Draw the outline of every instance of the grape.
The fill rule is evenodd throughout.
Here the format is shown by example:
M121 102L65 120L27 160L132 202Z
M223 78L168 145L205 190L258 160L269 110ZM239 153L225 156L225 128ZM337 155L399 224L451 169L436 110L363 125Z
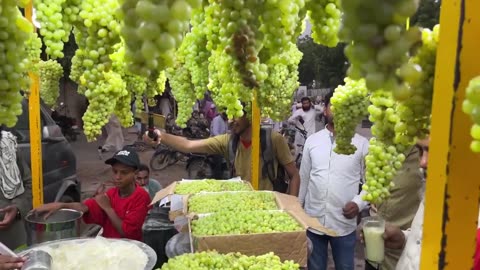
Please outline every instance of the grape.
M119 74L111 71L102 74L103 78L94 88L86 90L85 95L89 101L89 105L83 117L84 127L84 133L89 141L93 141L97 136L101 134L101 129L108 121L111 115L115 111L116 102L119 98L128 94L125 83Z
M38 36L36 32L32 32L29 36L28 40L25 43L28 61L28 66L27 64L26 70L33 72L38 72L36 64L37 63L41 60L40 57L42 45L42 41Z
M274 194L271 192L250 192L228 192L222 193L200 194L190 197L188 201L188 212L199 214L206 213L212 213L222 211L243 211L266 210L277 210L278 208L276 203Z
M392 180L396 173L402 166L405 156L404 154L397 151L398 146L392 145L388 145L373 137L370 141L369 152L365 159L366 167L366 182L361 188L368 193L363 196L363 200L378 204L389 196L389 188L393 187L393 183Z
M356 81L346 77L344 86L340 85L335 89L334 94L331 100L331 108L335 118L336 144L334 151L339 154L349 155L354 154L357 149L351 142L358 124L368 112L367 109L369 105L368 92L367 88L366 88L364 79Z
M468 114L471 118L474 124L472 126L471 131L471 135L473 139L471 145L471 150L476 153L480 153L480 113L479 115L480 109L480 76L478 76L472 79L471 79L466 89L466 95L463 104L462 108L464 113Z
M21 102L23 98L20 91L28 86L28 78L24 75L27 71L28 61L28 54L26 50L25 45L30 35L33 30L33 26L21 14L16 5L15 1L0 1L0 97L0 124L4 124L9 127L13 127L17 121L17 116L22 113L22 107Z
M58 98L60 93L59 85L59 81L63 74L63 69L61 65L57 61L53 60L39 61L36 68L39 70L40 82L40 95L42 99L47 105L51 107L55 107Z
M258 256L248 256L238 253L220 254L215 251L210 251L206 252L188 253L170 259L162 266L161 270L169 270L190 269L194 270L199 269L259 269L271 269L294 270L300 269L299 265L291 261L285 261L282 263L279 257L272 252Z
M186 127L186 124L191 115L196 99L195 93L192 91L194 87L191 82L191 75L186 67L180 66L175 69L171 68L168 68L166 73L172 90L172 94L175 96L178 106L178 113L177 117L176 122L180 127Z
M123 23L121 33L127 48L125 58L129 71L134 74L146 77L157 77L158 71L171 66L173 63L175 49L179 47L183 39L183 34L189 30L189 20L193 9L201 8L202 1L170 0L162 0L158 1L146 0L123 0L119 12L123 18Z
M258 93L258 99L260 108L262 108L262 116L271 118L276 121L283 121L287 115L291 113L290 107L292 94L297 90L299 85L298 80L298 64L302 58L302 54L298 49L295 44L290 43L284 51L268 60L265 66L268 71L268 76L260 87Z
M395 91L399 88L405 87L404 83L417 79L419 75L414 66L408 62L409 50L421 41L421 33L419 27L411 27L406 31L405 26L406 19L410 17L415 13L417 6L417 0L386 1L380 0L365 1L359 0L341 0L343 11L343 27L340 32L341 38L350 43L345 49L345 53L351 64L347 74L353 79L365 78L367 87L371 91L381 90L388 91Z
M337 35L340 28L341 21L340 21L342 13L339 0L320 0L322 1L307 0L306 7L308 11L308 16L312 26L312 38L316 43L330 47L334 47L338 44L339 40Z
M191 224L192 234L197 237L213 235L247 234L262 233L285 232L301 231L305 229L291 216L287 212L279 211L221 211L193 220Z
M418 50L415 56L408 61L412 66L416 66L420 71L420 77L412 81L411 80L404 90L397 91L393 91L393 96L398 100L397 113L399 117L399 121L395 126L395 134L396 132L395 142L407 145L413 145L417 138L423 138L429 134L431 109L432 105L434 73L436 60L436 51L438 42L439 24L431 30L427 29L422 29L422 45Z
M37 0L33 2L35 6L37 19L41 26L40 33L43 37L46 48L45 52L53 59L64 57L63 50L64 42L68 41L72 26L68 14L65 14L63 9L67 1L68 0Z
M175 194L184 195L189 194L193 194L198 193L203 191L206 192L234 191L251 191L251 187L247 183L243 182L233 181L222 181L211 179L206 179L204 180L200 180L185 182L181 182L177 183L175 190Z

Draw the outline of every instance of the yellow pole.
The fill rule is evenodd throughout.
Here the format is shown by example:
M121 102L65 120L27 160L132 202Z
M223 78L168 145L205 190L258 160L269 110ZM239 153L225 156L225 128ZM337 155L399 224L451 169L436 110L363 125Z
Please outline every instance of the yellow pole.
M477 13L480 8L480 0L462 0L458 1L443 1L441 12L440 42L438 47L433 102L429 168L428 173L421 259L421 270L440 269L472 269L475 244L477 221L479 213L479 198L480 178L476 169L480 162L480 155L471 153L469 145L471 140L469 131L472 124L470 118L461 111L462 103L465 96L465 89L469 80L480 73L478 50L480 46L480 18Z
M258 106L257 99L257 88L254 91L254 97L252 101L252 120L251 124L252 128L252 140L251 159L252 165L251 182L254 189L258 191L260 178L261 177L260 172L260 110Z
M43 183L42 160L41 128L40 109L39 82L39 75L29 71L29 76L31 80L30 92L28 96L29 112L30 145L31 149L31 163L33 207L37 207L43 204ZM26 6L25 15L28 20L33 24L32 16L33 10L33 0Z

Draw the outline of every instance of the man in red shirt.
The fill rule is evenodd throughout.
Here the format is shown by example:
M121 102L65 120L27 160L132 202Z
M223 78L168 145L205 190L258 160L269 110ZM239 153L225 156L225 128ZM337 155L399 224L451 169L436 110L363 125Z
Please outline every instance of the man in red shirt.
M103 227L103 236L109 238L126 238L142 241L142 226L147 214L150 201L149 195L143 188L136 185L135 174L140 164L139 158L136 152L132 150L123 149L115 153L113 157L104 162L112 166L114 187L101 194L86 200L82 203L65 203L57 202L43 205L33 210L37 214L45 214L45 218L62 208L71 209L83 212L83 219L87 224L92 223L97 224Z

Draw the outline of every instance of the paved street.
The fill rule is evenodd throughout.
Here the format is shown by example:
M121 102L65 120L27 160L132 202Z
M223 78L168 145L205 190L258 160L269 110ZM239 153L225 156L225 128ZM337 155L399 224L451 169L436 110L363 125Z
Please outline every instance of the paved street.
M110 166L103 163L109 157L114 153L108 152L103 154L103 160L99 159L98 153L97 149L99 145L103 145L103 138L89 144L84 136L79 136L78 141L70 143L77 157L77 173L82 185L82 198L87 198L93 195L95 191L103 181L109 180L110 174ZM187 176L184 163L178 163L160 172L152 172L151 177L158 180L164 187L168 185L172 182L183 178ZM364 269L363 252L363 248L360 243L357 243L355 265L355 269ZM151 157L153 153L153 149L138 153L142 162L148 165ZM125 131L125 145L131 144L136 140L136 134ZM335 270L331 255L329 255L330 260L328 270Z

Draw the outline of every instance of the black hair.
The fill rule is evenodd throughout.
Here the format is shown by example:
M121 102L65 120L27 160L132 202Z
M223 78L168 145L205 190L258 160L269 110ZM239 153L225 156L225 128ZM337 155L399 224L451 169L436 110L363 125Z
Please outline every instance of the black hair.
M335 91L332 91L330 92L325 96L324 101L325 106L329 106L330 105L330 101L333 96L334 92Z
M138 172L143 171L148 171L146 172L150 173L150 170L148 166L144 164L140 164L138 167Z
M311 99L308 97L302 97L301 100L302 104L304 101L308 101L311 102Z

